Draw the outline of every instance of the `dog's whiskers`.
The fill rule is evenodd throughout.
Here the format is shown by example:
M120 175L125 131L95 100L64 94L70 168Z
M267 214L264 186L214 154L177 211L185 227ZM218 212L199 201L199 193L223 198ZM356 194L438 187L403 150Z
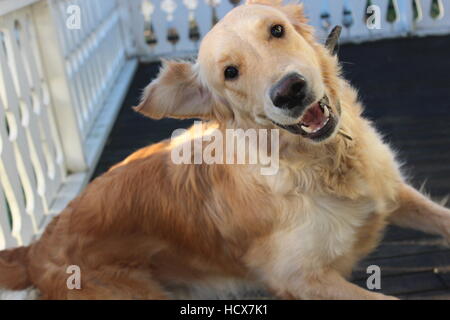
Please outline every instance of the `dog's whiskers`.
M351 141L353 141L353 138L349 135L346 133L342 130L342 129L337 132L340 134L345 138Z

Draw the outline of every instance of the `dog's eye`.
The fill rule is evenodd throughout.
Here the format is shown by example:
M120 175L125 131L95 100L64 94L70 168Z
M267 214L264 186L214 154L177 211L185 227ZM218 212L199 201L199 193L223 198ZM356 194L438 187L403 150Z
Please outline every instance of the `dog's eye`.
M277 25L273 25L270 30L271 35L274 37L279 38L283 37L284 33L284 27L282 25L278 24Z
M224 75L226 80L231 80L237 78L239 75L239 70L234 66L229 66L225 68Z

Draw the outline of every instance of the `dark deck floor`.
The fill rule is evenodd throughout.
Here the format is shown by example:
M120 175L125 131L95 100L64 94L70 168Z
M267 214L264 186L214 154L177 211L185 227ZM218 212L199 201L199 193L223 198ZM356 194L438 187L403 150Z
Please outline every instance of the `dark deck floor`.
M411 178L411 182L417 187L426 181L425 190L434 197L441 198L450 192L450 36L392 40L356 45L346 45L341 48L340 57L344 67L346 77L360 90L360 95L366 106L366 115L375 121L378 128L385 134L387 140L398 151L400 159L405 162L405 170ZM382 279L382 292L408 298L450 298L450 249L443 247L440 238L417 232L390 226L380 247L360 265L354 274L355 282L365 286L365 266L375 264L381 267ZM163 120L155 121L143 117L131 111L130 106L136 105L142 88L155 76L159 66L154 64L140 66L132 83L122 109L104 150L95 175L99 174L137 149L165 138L176 128L189 126L190 121Z

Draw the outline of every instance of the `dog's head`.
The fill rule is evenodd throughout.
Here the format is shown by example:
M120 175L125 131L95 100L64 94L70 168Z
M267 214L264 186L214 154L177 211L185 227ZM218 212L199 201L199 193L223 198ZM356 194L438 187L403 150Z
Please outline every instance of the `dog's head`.
M197 62L192 64L187 62L166 61L158 77L146 89L141 103L136 109L157 120L163 117L215 119L219 121L234 121L245 127L279 127L308 141L317 142L325 141L334 135L339 124L340 110L338 93L339 89L339 67L336 57L314 39L312 28L307 24L302 5L296 4L284 5L278 0L248 0L246 5L238 7L227 14L205 37L201 45Z

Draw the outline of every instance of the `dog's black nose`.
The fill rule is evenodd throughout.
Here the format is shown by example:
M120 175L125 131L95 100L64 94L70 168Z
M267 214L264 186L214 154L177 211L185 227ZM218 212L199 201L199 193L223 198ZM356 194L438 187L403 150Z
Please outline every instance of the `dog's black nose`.
M273 86L270 93L270 97L274 105L279 108L286 109L291 109L297 106L301 106L306 98L307 94L307 83L304 77L299 74L295 73L291 73L284 77Z

